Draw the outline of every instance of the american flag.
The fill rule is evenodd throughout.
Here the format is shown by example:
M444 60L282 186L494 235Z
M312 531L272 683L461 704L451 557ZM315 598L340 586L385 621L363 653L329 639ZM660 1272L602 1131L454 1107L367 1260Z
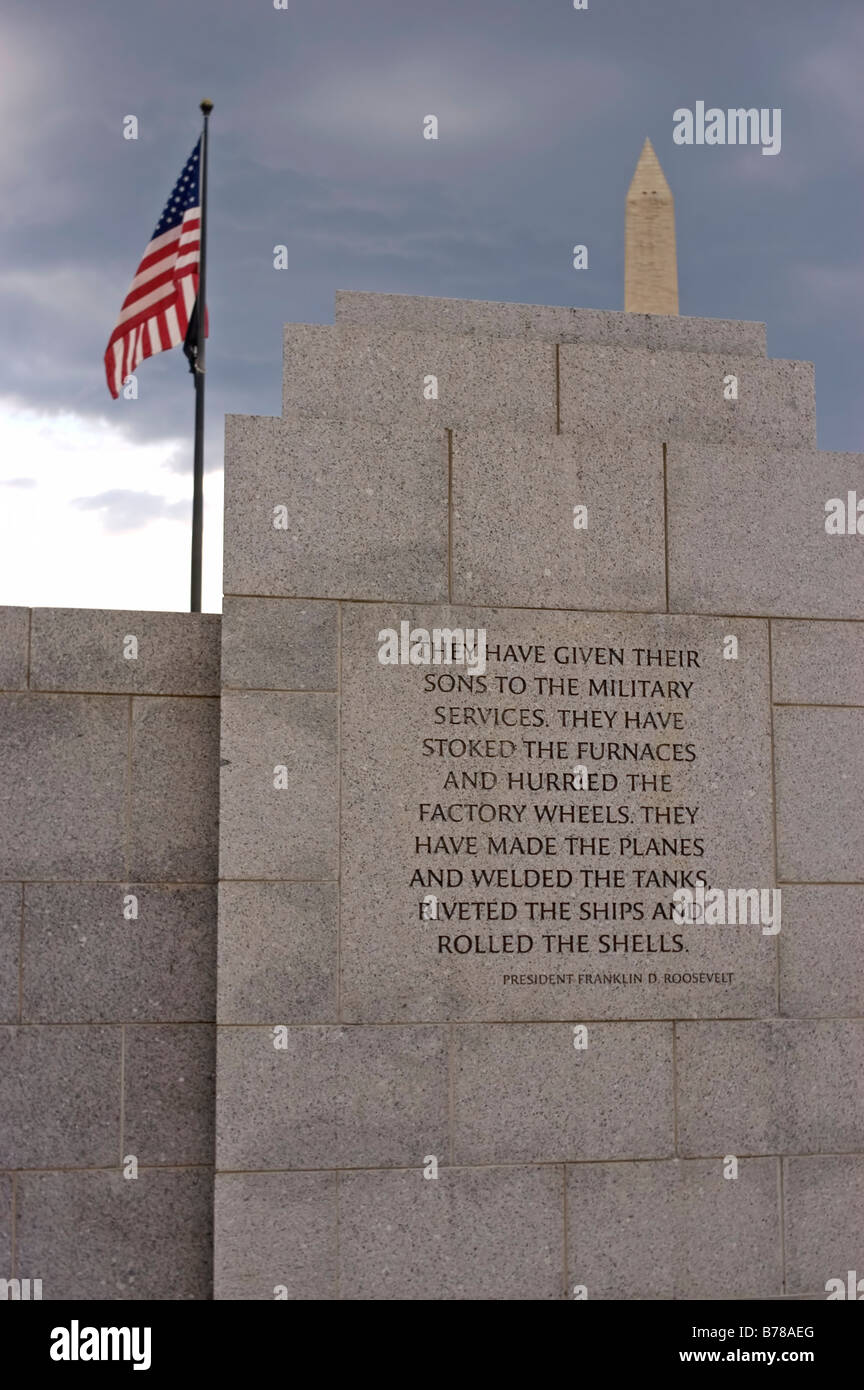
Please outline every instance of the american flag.
M200 162L201 142L199 138L174 187L143 256L122 307L105 354L107 384L113 398L118 398L123 382L142 360L184 342L195 305L198 286L200 219Z

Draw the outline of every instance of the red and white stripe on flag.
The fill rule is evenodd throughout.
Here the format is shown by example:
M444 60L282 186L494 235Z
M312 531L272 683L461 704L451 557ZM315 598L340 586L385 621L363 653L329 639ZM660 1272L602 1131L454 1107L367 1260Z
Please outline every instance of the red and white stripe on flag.
M200 164L201 142L199 138L168 199L127 294L105 353L106 378L112 397L117 398L124 381L145 358L183 343L197 295L200 246ZM205 311L205 334L207 329L207 316Z

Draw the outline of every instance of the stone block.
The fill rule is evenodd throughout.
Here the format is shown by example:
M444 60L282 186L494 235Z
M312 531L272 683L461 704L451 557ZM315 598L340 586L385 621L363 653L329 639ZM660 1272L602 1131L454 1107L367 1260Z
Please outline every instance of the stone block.
M684 928L677 933L671 919L673 885L694 884L697 871L721 889L774 883L767 624L739 620L740 660L722 657L728 619L441 607L346 605L342 614L342 1017L357 1022L451 1019L582 1019L765 1014L776 1010L776 947L758 925ZM468 627L487 630L488 664L482 685L460 686L465 666L384 666L375 660L378 633L403 621L426 629ZM682 653L683 667L639 665L640 653ZM584 881L582 867L623 875L619 885ZM529 756L526 739L554 745L555 757ZM594 779L589 790L574 789L573 769L582 765ZM423 898L438 898L438 921L423 919ZM539 920L537 902L557 904L558 920ZM488 900L498 916L470 918ZM460 785L459 778L482 772L485 781ZM565 728L560 709L584 721ZM642 773L649 781L634 790L628 779ZM643 727L624 727L624 712ZM600 773L618 778L599 787Z
M662 315L649 315L591 309L336 290L335 319L338 326L351 323L362 327L518 338L662 350L717 352L735 351L738 355L766 356L764 323Z
M654 351L677 351L689 353L732 354L736 357L766 357L766 324L755 321L739 321L689 316L648 314L638 316L644 320L644 348Z
M220 829L221 842L220 871L222 878L335 879L338 872L338 780L337 757L338 725L337 696L325 693L225 692L222 702Z
M592 439L609 434L631 434L658 441L684 440L705 445L723 445L748 442L773 449L816 448L816 412L812 364L715 353L648 352L565 343L559 350L560 410L561 433ZM738 400L724 399L724 380L731 375L738 378Z
M779 937L780 1011L783 1015L810 1017L860 1014L864 991L864 886L790 886L782 888L783 924Z
M324 1168L421 1164L425 1153L446 1154L448 1102L446 1029L418 1024L402 1028L288 1027L285 1049L276 1049L272 1028L221 1027L218 1034L217 1163L219 1169Z
M31 638L31 688L39 690L114 693L210 695L219 694L219 658L220 616L215 614L108 610L33 608Z
M29 659L28 658L30 619L30 609L22 607L1 606L0 611L0 689L12 691L27 689Z
M17 1022L19 1015L19 970L22 912L22 885L3 882L0 886L0 1022Z
M338 884L332 883L224 882L220 885L219 924L218 1017L221 1023L267 1024L279 1020L294 1024L337 1020Z
M334 603L303 600L225 596L222 624L222 680L226 687L245 689L312 690L336 690L338 682L337 664L338 648L338 606Z
M213 1296L218 1300L273 1300L277 1287L289 1301L336 1299L338 1283L337 1270L336 1173L281 1173L218 1173L215 1184L215 1222L216 1254Z
M453 601L551 608L666 610L662 446L633 439L587 441L568 436L522 434L497 430L456 432L453 438L453 476L452 593ZM575 530L574 506L587 507L587 527Z
M218 813L219 701L212 699L182 699L170 697L146 697L133 700L131 737L132 761L130 877L144 881L208 881L217 877Z
M362 327L287 324L284 335L283 416L309 416L371 422L409 422L419 427L456 428L508 425L529 432L556 432L556 354L553 344L506 339ZM426 399L430 376L437 380L437 398Z
M453 1097L454 1163L487 1163L665 1157L673 1152L672 1031L669 1023L588 1024L588 1047L575 1049L573 1027L563 1024L465 1024L453 1030Z
M569 1270L568 1286L586 1285L589 1300L681 1300L778 1296L782 1291L778 1159L741 1159L737 1179L724 1178L722 1159L574 1165L567 1168L567 1203Z
M841 1279L847 1286L849 1270L857 1271L857 1279L864 1279L861 1252L864 1247L864 1155L839 1156L820 1155L812 1157L794 1157L784 1160L786 1287L790 1295L817 1294L826 1299L826 1284L831 1279ZM863 1286L857 1294L857 1302L864 1294Z
M509 1167L497 1168L440 1168L437 1180L425 1180L421 1169L393 1172L356 1172L339 1175L340 1286L342 1299L373 1301L545 1301L561 1299L563 1261L562 1176L560 1167Z
M214 1151L215 1059L215 1028L208 1024L130 1026L125 1031L124 1088L124 1149L136 1156L140 1165L213 1165Z
M825 534L825 501L843 495L861 473L861 456L802 449L806 436L784 449L766 428L764 445L755 441L747 447L708 447L701 443L672 442L667 449L669 592L671 611L759 614L780 617L859 618L864 606L864 547L857 546L854 538Z
M125 814L127 791L128 700L109 696L7 694L0 697L0 766L3 770L0 801L0 878L23 879L82 878L122 879L124 871Z
M0 1113L4 1117L0 1139L0 1167L45 1168L112 1165L119 1162L120 1129L121 1029L104 1027L30 1027L0 1027Z
M386 426L359 421L299 420L230 416L226 417L224 586L226 594L375 599L400 595L430 601L447 596L448 448L444 429L400 423Z
M861 814L861 788L864 783L864 709L776 708L774 714L775 769L777 805L778 867L780 879L807 882L864 882L864 819Z
M25 895L22 978L22 1021L44 1023L213 1020L215 1013L216 889L210 885L70 884L26 884ZM137 899L137 916L129 919L125 914L136 909L131 897Z
M777 620L772 622L773 699L778 703L840 705L864 705L864 622L800 622Z
M212 1178L204 1170L188 1169L177 1171L145 1171L135 1180L125 1180L119 1172L73 1172L28 1173L18 1176L18 1262L22 1277L42 1277L45 1301L208 1300L212 1292ZM123 1322L120 1316L102 1321Z
M679 1153L689 1156L830 1152L840 1153L864 1148L864 1115L861 1104L861 1075L864 1068L864 1020L778 1020L774 1021L690 1022L677 1024L678 1131Z
M0 1277L11 1278L13 1273L12 1268L13 1189L13 1181L11 1175L0 1175L0 1268L3 1272Z

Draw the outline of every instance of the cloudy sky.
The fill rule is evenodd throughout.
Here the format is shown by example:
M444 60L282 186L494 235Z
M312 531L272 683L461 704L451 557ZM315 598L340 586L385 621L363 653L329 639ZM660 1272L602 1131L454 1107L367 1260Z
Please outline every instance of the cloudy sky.
M212 98L208 297L210 309L204 608L220 609L222 434L225 413L279 414L282 323L331 321L336 288L614 308L623 308L624 196L645 135L650 135L676 197L681 313L767 321L769 355L815 361L820 448L863 451L864 265L862 247L864 4L857 0L592 0L578 12L568 0L293 0L277 10L272 0L5 0L0 26L0 577L0 603L182 610L187 607L193 389L180 349L142 363L137 401L111 400L101 364L107 340L147 240L198 134L200 98ZM701 100L709 106L782 108L782 152L766 158L759 149L674 145L672 112ZM572 270L573 244L588 244L589 270ZM439 117L439 141L422 139L423 116ZM130 113L139 120L139 140L123 139L123 121ZM272 267L276 244L288 246L288 268Z

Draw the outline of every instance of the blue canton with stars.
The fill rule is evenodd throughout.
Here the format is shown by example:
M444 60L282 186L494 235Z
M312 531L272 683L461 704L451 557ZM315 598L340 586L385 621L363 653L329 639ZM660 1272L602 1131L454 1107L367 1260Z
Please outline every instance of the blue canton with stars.
M199 187L200 153L201 137L197 142L172 191L165 208L153 233L152 240L171 230L182 222L185 212L191 208L199 206Z

